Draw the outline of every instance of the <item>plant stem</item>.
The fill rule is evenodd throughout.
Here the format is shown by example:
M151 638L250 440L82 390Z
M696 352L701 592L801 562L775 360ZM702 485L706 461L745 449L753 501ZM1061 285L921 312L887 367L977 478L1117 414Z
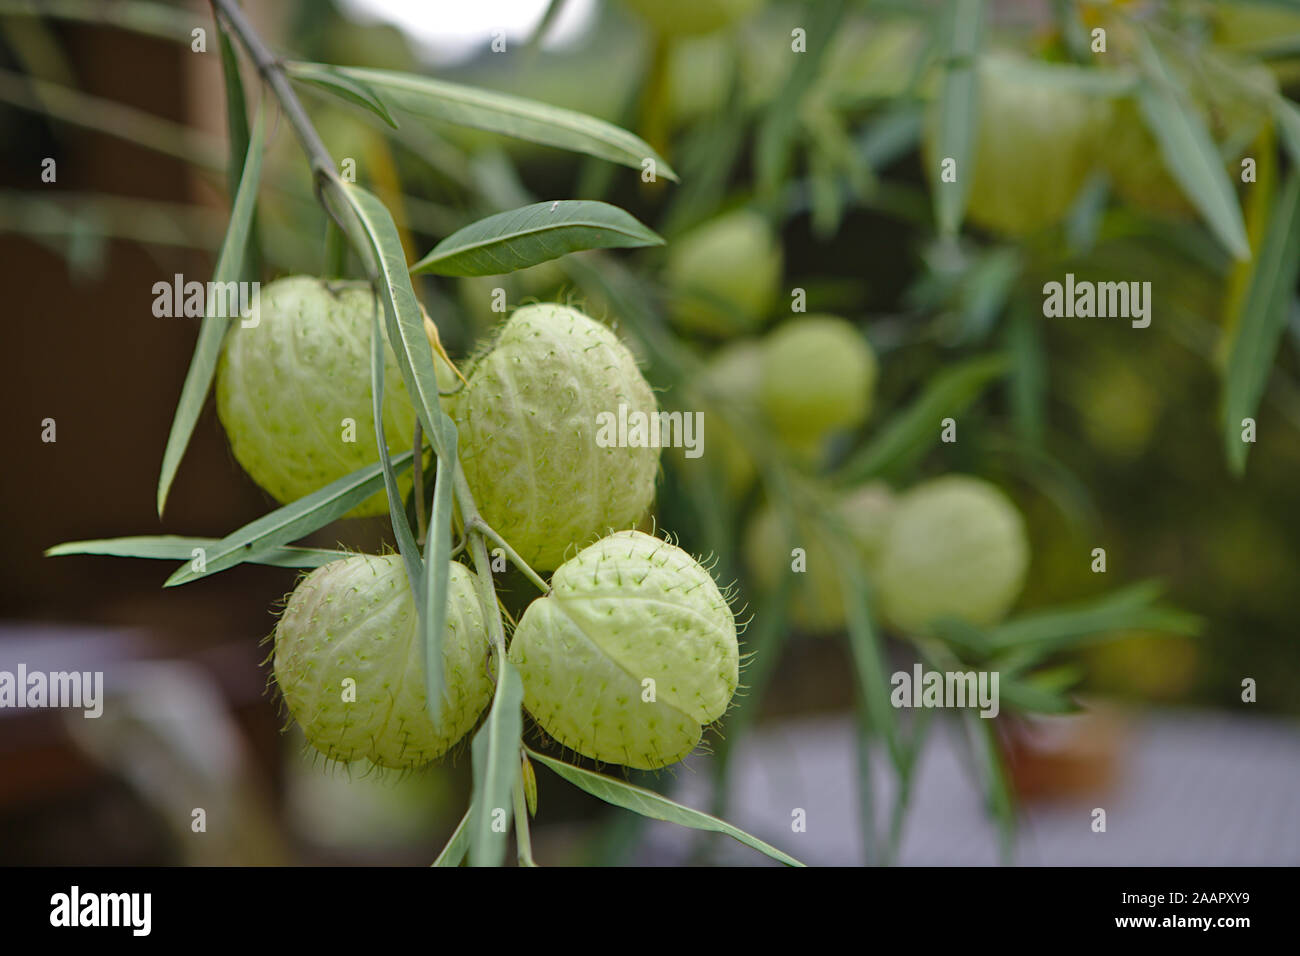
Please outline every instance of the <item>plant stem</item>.
M278 60L265 45L235 0L210 0L215 15L219 14L238 37L263 79L275 95L309 159L313 172L317 179L336 176L334 162L307 115L301 103L293 91L286 75Z
M495 545L501 549L509 561L522 571L529 580L544 594L550 594L550 586L509 544L506 540L479 516L475 519L472 528L490 540Z

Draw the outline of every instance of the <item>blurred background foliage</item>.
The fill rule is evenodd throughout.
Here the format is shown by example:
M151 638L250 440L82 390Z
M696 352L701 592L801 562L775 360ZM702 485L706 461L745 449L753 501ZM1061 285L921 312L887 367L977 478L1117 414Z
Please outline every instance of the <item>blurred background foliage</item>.
M453 60L370 12L319 0L250 10L275 47L296 59L426 73L596 115L638 133L672 163L682 183L471 130L405 121L394 131L373 115L304 86L301 93L328 149L391 208L412 263L452 230L491 213L547 198L602 199L625 208L669 240L665 248L628 254L584 253L509 275L466 279L419 276L415 285L454 357L468 356L499 320L492 291L502 287L511 308L531 299L567 299L617 326L638 353L666 408L709 411L703 459L666 452L656 520L693 552L716 556L719 578L740 581L746 613L772 611L746 634L763 663L719 751L754 717L851 707L857 694L851 641L827 641L784 619L787 594L756 582L751 528L765 505L783 507L791 481L815 496L881 478L897 492L947 472L981 475L1008 493L1026 519L1032 558L1017 612L1078 603L1151 578L1165 582L1164 604L1199 615L1204 626L1124 627L1036 660L1049 710L1096 694L1161 705L1240 707L1242 678L1260 681L1259 711L1300 714L1300 667L1294 624L1300 555L1300 315L1291 281L1273 354L1260 360L1259 438L1242 473L1224 452L1225 385L1240 329L1274 321L1251 315L1247 302L1262 242L1284 215L1284 181L1296 175L1300 113L1276 100L1300 95L1300 9L1278 2L703 2L683 9L729 8L718 28L682 35L660 32L638 3L577 4L590 14L557 48L532 23L493 53L490 35ZM145 279L123 296L120 276L202 272L222 234L225 212L224 110L215 58L189 55L190 29L209 22L205 8L51 3L0 4L0 123L7 146L0 219L10 288L36 275L44 292L22 295L13 315L96 325L81 347L121 353L124 327L159 377L93 362L56 371L41 357L56 333L31 331L10 353L5 398L28 410L16 448L60 388L88 403L81 381L95 382L109 420L135 432L122 457L69 452L59 465L6 469L5 617L126 623L212 641L265 635L267 598L292 586L291 572L244 568L199 592L224 623L185 625L191 612L161 603L149 568L125 570L111 590L87 557L54 571L36 555L55 541L149 528L152 481L104 477L135 454L153 471L185 362L185 330L164 349L138 330L147 304ZM806 293L806 312L839 315L870 345L876 370L869 415L804 442L784 441L763 417L755 377L766 337L789 321L792 289ZM324 222L296 145L283 129L271 136L258 219L264 277L324 270ZM1234 218L1174 175L1140 102L1154 62L1168 67L1177 117L1195 116L1219 158L1253 258L1233 257ZM195 464L180 474L174 531L221 534L269 505L226 454L213 416ZM1070 272L1080 279L1152 281L1153 323L1141 331L1118 319L1044 319L1042 286ZM304 819L331 820L333 784L310 783L293 761L277 770L278 787ZM965 208L935 179L939 160L968 137ZM686 302L691 269L713 275L740 301L713 310ZM327 529L314 542L375 549L385 537L383 522ZM415 800L456 807L464 761L449 781L417 774ZM368 845L423 839L378 811ZM971 646L944 634L921 650L933 664L966 656ZM110 173L144 156L167 175L144 181ZM154 79L132 90L105 78L128 62ZM33 172L46 155L60 156L59 184L43 189ZM956 418L958 442L939 443L939 418ZM1258 181L1240 183L1241 157L1257 159ZM1107 574L1089 571L1094 547L1107 549ZM806 29L808 53L791 54L793 28ZM614 859L621 844L612 830L599 851ZM1107 52L1091 52L1095 28L1106 29ZM722 222L733 230L709 246L708 229ZM401 787L373 800L400 803Z

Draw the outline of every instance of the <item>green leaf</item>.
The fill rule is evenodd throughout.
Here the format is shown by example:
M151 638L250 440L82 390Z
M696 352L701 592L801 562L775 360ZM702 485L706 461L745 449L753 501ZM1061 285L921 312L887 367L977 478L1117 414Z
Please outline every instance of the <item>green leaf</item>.
M470 861L472 866L499 866L504 858L508 830L513 808L513 789L521 768L519 753L522 724L521 710L523 691L521 679L514 665L505 654L497 654L495 658L499 670L493 703L486 722L472 742L473 788L472 820L470 826Z
M978 80L976 61L982 42L984 13L982 0L949 0L947 60L939 94L936 161L955 160L956 176L955 182L941 182L939 167L931 170L936 196L936 212L940 231L951 236L960 229L967 204L973 173L975 149L979 132L977 128L979 108Z
M620 208L597 201L564 200L538 203L478 220L445 238L409 271L413 273L433 273L452 276L485 276L509 273L574 252L591 249L640 247L663 244L663 239Z
M290 543L339 518L382 488L384 484L382 464L377 463L361 468L298 500L282 507L246 525L220 540L207 557L205 571L194 571L188 561L163 584L168 587L185 584L247 561L253 561L255 556ZM392 463L399 473L410 466L412 456L408 450L395 457Z
M469 848L469 824L474 812L472 806L461 819L447 844L431 866L437 867L457 867L464 860Z
M435 646L439 648L444 619L435 619L431 612L424 567L418 543L407 519L395 471L392 464L384 430L384 410L385 342L378 319L378 302L372 309L371 336L371 366L372 410L391 523L406 572L417 614L418 637L421 647ZM437 715L436 697L427 701L430 713ZM412 464L416 455L422 455L423 448L412 448ZM436 676L442 677L440 667ZM441 663L440 652L436 662Z
M165 535L161 536L139 536L70 542L54 546L44 552L47 557L83 554L170 560L191 560L195 549L212 550L220 539ZM286 567L313 568L351 556L348 551L287 546L264 550L244 559L249 563Z
M1300 173L1293 171L1274 208L1249 284L1242 313L1228 359L1224 388L1224 436L1227 459L1234 474L1244 475L1249 447L1241 438L1242 419L1254 417L1272 371L1280 339L1286 323L1300 263Z
M845 7L843 0L817 0L805 4L798 22L806 26L808 49L796 57L783 86L767 108L757 134L755 149L755 169L759 194L773 194L788 175L792 150L800 118L802 102L817 80L826 53L832 47Z
M1139 629L1190 635L1198 633L1202 624L1201 619L1185 611L1155 604L1163 589L1159 582L1150 581L1136 584L1096 599L1063 607L1027 613L991 629L988 633L989 643L996 650L1031 649L1039 656L1081 644L1085 638L1100 636L1104 638L1117 631Z
M432 718L436 720L436 702L444 697L446 688L443 670L442 638L444 631L449 585L451 554L451 532L453 493L452 463L457 461L457 433L453 426L450 433L451 442L447 457L438 459L430 522L427 532L424 558L426 575L425 587L427 595L429 617L438 625L426 637L424 659L425 663L426 701Z
M601 774L571 765L528 749L531 758L545 765L557 774L580 789L614 806L631 811L645 817L704 831L724 834L788 866L804 866L799 861L759 839L722 820L672 801L653 791Z
M645 142L631 133L591 116L515 96L461 85L408 73L387 70L341 67L334 71L345 77L360 81L381 92L394 107L428 119L489 131L519 139L582 153L639 169L645 159L653 160L657 175L676 181L677 175L663 158ZM293 64L297 69L307 64Z
M380 96L367 83L343 75L333 68L316 64L295 62L286 64L286 71L291 78L317 86L343 99L367 109L379 117L392 128L398 128L398 124Z
M231 318L217 315L214 309L216 297L209 296L206 315L202 322L191 363L184 382L164 454L157 491L157 510L161 518L171 485L207 396L218 361L221 344ZM217 261L213 282L222 284L238 282L241 277L260 175L263 143L263 119L260 113L256 119L230 221Z
M1281 136L1293 164L1300 165L1300 109L1289 99L1277 93L1269 98L1275 120L1281 131Z
M1250 258L1250 248L1239 203L1227 174L1223 160L1203 120L1178 92L1178 84L1169 72L1155 46L1144 35L1142 63L1149 80L1139 85L1137 95L1138 105L1149 129L1159 145L1165 166L1180 185L1185 196L1193 203L1224 246L1238 259Z
M415 409L438 457L444 459L450 440L451 419L441 410L438 382L430 344L424 329L422 313L411 282L399 236L390 214L381 201L363 188L334 179L326 181L323 194L332 207L336 200L346 207L336 210L357 250L368 252L367 271L374 285L378 286L384 307L389 344L393 347L408 391L415 399Z
M1009 363L1005 355L996 354L972 358L937 375L917 400L905 410L891 418L890 423L842 466L835 476L838 482L855 483L874 477L903 459L920 454L939 439L942 419L956 415L969 406L988 385L1008 371Z
M895 768L901 773L905 760L897 713L890 701L890 682L886 672L885 652L873 622L869 584L855 553L846 543L836 540L836 563L846 607L848 639L856 673L859 693L872 729L883 736Z

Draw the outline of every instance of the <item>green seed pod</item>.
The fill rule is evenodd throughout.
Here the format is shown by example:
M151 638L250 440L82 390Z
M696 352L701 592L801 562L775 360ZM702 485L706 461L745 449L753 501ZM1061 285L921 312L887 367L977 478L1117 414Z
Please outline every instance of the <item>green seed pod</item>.
M776 297L782 269L782 250L766 220L759 213L739 209L705 223L670 244L665 275L673 295L672 319L682 330L720 337L725 337L754 329L768 316Z
M272 282L261 290L259 322L254 326L232 325L224 340L216 378L217 410L237 461L255 481L282 504L293 501L379 459L371 396L370 341L374 296L366 282L332 282L305 276L291 276ZM416 416L391 346L386 346L384 421L386 437L391 449L409 447ZM387 498L382 490L356 507L349 517L387 514ZM441 388L451 388L450 371L444 363L439 366ZM410 474L402 478L403 492L410 487Z
M442 653L446 692L436 724L427 711L424 675L424 647L418 636L418 616L400 554L382 556L358 555L324 565L307 576L293 592L275 630L274 672L289 709L311 744L327 757L345 762L365 758L383 767L413 768L442 756L472 729L493 694L486 667L487 637L470 570L452 561Z
M759 397L766 418L781 437L797 447L818 443L833 430L853 428L863 423L870 413L878 368L874 353L864 337L848 321L829 315L807 315L785 322L764 340Z
M625 0L626 5L645 20L656 33L665 36L679 36L706 33L728 26L755 11L761 4L763 0Z
M1029 558L1029 548L1022 518L1012 502L991 483L967 476L952 475L925 482L903 495L895 508L878 576L878 595L884 615L901 631L920 632L938 617L958 617L978 626L999 622L1014 603L1022 588Z
M664 541L638 531L621 531L599 540L559 567L552 577L552 593L530 604L514 633L509 653L523 680L525 706L543 729L560 743L592 759L643 769L655 769L682 759L699 744L704 726L722 717L737 686L739 657L736 624L729 604L706 569L687 553Z
M799 628L813 634L832 633L843 629L846 622L846 608L833 549L811 522L799 522L792 546L803 549L801 570L797 570L780 514L768 504L757 511L747 530L744 543L746 560L757 586L769 592L780 586L782 575L793 574L795 579L790 604L791 618ZM869 577L875 579L892 515L894 498L887 486L877 481L855 489L833 504L834 519L844 530L860 556Z
M1079 92L1068 85L1068 78L1080 68L1023 60L1000 53L982 57L978 68L979 112L973 169L955 171L958 177L970 175L967 215L971 222L1000 234L1015 237L1028 235L1062 220L1097 161L1097 147L1108 118L1108 105L1104 98ZM924 146L927 167L935 181L935 190L955 187L938 179L944 157L938 155L938 104L936 99L927 118ZM1050 80L1057 71L1066 79L1060 83Z
M652 505L660 448L635 445L633 426L637 416L656 417L657 402L631 354L611 330L572 308L549 303L518 308L505 324L495 345L472 365L467 385L446 404L459 430L461 462L484 519L535 569L557 568L572 545L580 546L610 529L634 525ZM628 426L621 442L618 425L624 414Z

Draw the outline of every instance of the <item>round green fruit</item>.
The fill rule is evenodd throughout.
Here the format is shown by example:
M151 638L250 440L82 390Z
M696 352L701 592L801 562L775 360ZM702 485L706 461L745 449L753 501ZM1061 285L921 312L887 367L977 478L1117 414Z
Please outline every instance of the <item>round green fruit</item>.
M783 574L793 574L795 578L790 601L791 618L800 629L816 635L843 630L846 622L846 608L833 548L810 520L798 522L792 546L803 549L802 570L796 570L781 515L769 504L757 511L745 535L745 558L757 586L766 592L778 588ZM875 482L855 489L837 500L832 507L833 520L845 531L858 554L869 577L876 577L893 510L894 496L883 483Z
M610 329L572 308L551 303L521 307L506 321L494 346L471 365L467 385L445 403L458 428L460 460L483 517L534 569L554 569L569 551L614 528L633 526L653 503L660 447L650 447L647 429L634 430L637 420L652 421L658 413L656 400L630 352Z
M493 695L486 668L487 637L470 570L452 562L442 653L446 690L436 723L429 716L425 691L423 645L418 636L418 618L401 555L357 555L316 568L294 590L275 630L274 673L289 709L310 743L327 757L347 762L363 758L383 767L414 768L442 756L472 729Z
M1029 558L1029 549L1022 518L1012 502L990 482L955 474L923 483L903 495L894 509L877 579L879 600L885 617L903 632L922 632L935 618L954 617L982 626L998 622L1013 605L1022 588Z
M665 274L673 299L670 317L684 331L726 338L758 327L772 309L782 272L782 249L764 217L747 209L724 214L697 227L671 244Z
M570 749L595 760L650 770L681 760L699 744L704 727L723 716L739 682L739 654L736 624L729 604L706 569L686 552L660 539L634 530L615 533L599 540L559 567L552 577L552 593L530 604L515 630L509 652L523 679L525 708L551 737Z
M274 281L261 289L259 322L248 327L235 322L225 336L217 369L216 405L236 459L253 480L281 503L289 503L379 459L372 409L370 339L375 298L367 282L331 282L307 276L293 276ZM417 418L391 346L385 345L384 429L390 448L409 446ZM387 514L387 498L382 490L356 507L349 517ZM409 475L402 479L403 491L411 484Z
M818 442L834 430L853 428L863 423L870 413L878 368L872 348L854 326L843 319L826 315L808 315L785 322L764 340L759 395L765 417L782 438L799 447Z
M1105 132L1109 109L1106 99L1072 90L1067 81L1082 68L1056 65L999 54L982 57L978 70L978 131L969 184L967 216L970 221L993 232L1014 237L1029 235L1062 220L1097 161L1098 141ZM924 143L927 166L932 172L936 190L956 187L938 179L944 157L938 154L938 103L936 98L928 115ZM958 168L957 177L967 174Z
M642 17L655 32L663 36L677 36L707 33L730 25L754 12L762 4L762 0L624 0L626 6Z

